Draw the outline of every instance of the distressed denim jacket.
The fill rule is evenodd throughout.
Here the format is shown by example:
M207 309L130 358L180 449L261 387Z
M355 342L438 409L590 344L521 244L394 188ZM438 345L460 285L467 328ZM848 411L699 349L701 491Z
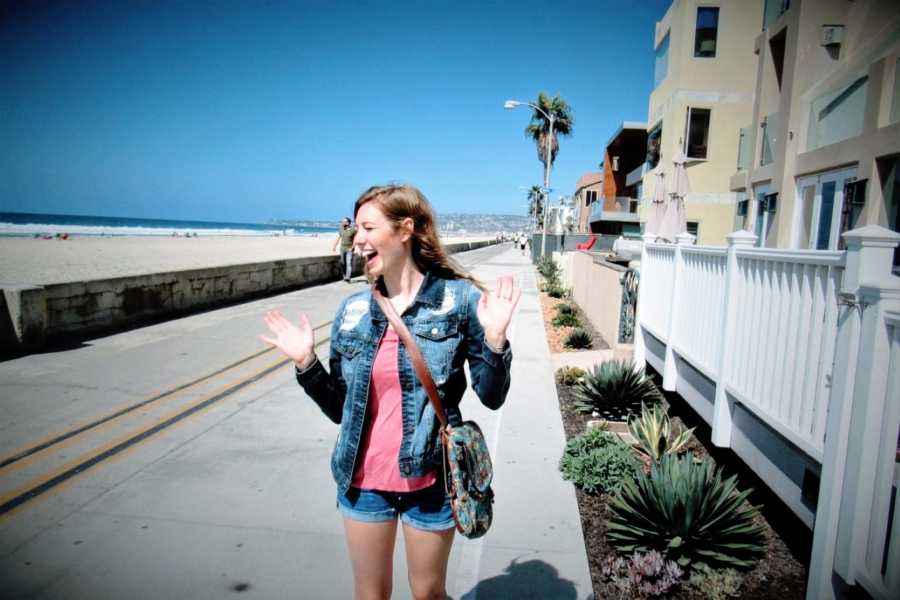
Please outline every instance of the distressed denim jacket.
M459 404L467 385L462 363L468 360L473 388L485 406L495 410L503 404L510 385L511 351L508 340L501 352L495 352L485 342L483 330L476 316L476 309L480 296L478 288L464 280L446 280L427 273L416 298L401 316L423 354L451 423L460 423ZM341 425L331 460L331 468L340 493L346 492L353 476L364 429L372 368L376 353L389 323L368 289L352 295L342 301L331 329L330 374L318 359L307 369L296 372L297 381L332 421ZM426 393L416 375L405 346L399 346L399 375L402 398L402 437L399 455L399 470L403 478L422 476L439 466L442 454L439 437L439 423Z

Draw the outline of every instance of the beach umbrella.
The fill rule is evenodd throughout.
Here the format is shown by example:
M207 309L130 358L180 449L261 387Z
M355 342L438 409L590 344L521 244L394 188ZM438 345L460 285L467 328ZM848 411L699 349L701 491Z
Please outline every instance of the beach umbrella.
M665 212L667 202L664 172L660 169L655 175L656 179L654 193L650 204L650 208L647 220L645 226L645 233L651 233L658 234L660 230Z
M679 152L673 161L673 172L670 190L668 194L668 200L665 205L665 210L658 233L659 237L671 242L675 241L677 235L687 230L686 222L685 203L686 195L691 191L685 165L686 159L683 153Z

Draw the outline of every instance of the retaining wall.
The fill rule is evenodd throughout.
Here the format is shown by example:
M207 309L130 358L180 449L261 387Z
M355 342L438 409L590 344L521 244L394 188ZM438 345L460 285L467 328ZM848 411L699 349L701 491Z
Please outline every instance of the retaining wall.
M0 300L0 341L3 345L3 354L35 351L54 338L67 335L84 336L187 313L212 307L336 280L341 277L339 255L328 255L125 277L63 283L43 286L2 284L2 296ZM496 242L488 241L448 244L444 247L451 253L476 249ZM361 261L355 264L354 274L361 274Z

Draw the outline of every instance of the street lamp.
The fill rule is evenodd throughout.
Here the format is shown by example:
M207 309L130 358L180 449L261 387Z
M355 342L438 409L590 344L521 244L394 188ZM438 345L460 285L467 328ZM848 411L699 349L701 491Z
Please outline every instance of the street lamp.
M504 104L504 109L513 109L523 105L528 106L539 112L549 120L549 133L547 137L545 161L544 186L544 205L543 226L541 252L541 256L544 256L546 249L546 241L547 219L549 210L549 206L551 153L551 145L555 120L553 113L549 114L537 106L531 103L512 100L507 100Z

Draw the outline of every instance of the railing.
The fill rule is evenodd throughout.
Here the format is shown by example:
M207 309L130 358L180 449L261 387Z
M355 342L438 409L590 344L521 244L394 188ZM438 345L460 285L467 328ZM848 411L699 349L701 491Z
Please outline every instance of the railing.
M748 126L740 129L737 165L737 171L745 171L750 168L752 161L753 142L752 135L752 127Z
M652 243L652 235L644 238L634 344L635 364L643 366L652 353L654 364L662 369L664 389L675 390L677 384L696 385L696 376L681 371L688 368L706 377L714 387L704 394L713 404L695 406L712 426L712 441L719 446L731 446L735 405L740 405L793 447L821 465L807 599L835 599L833 572L850 585L859 584L874 598L897 598L900 582L900 503L896 493L900 474L900 450L900 278L891 274L894 247L900 242L899 234L874 225L845 233L846 252L753 248L757 236L742 230L728 236L728 248L694 247L690 234L679 234L677 245Z
M779 135L780 119L779 113L768 114L761 125L763 138L762 139L762 146L760 156L760 166L764 166L775 161L775 156L777 137Z

